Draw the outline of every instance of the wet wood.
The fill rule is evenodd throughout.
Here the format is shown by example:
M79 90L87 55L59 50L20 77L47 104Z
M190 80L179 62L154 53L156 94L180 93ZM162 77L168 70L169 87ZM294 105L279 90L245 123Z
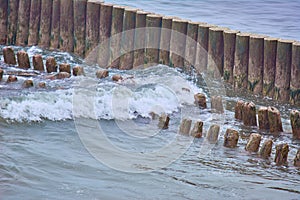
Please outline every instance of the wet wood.
M17 63L16 64L16 59L13 47L5 47L4 46L3 51L4 62L9 65L16 65Z
M183 119L181 122L179 130L179 133L185 135L189 135L191 127L192 121L193 120L187 119Z
M31 0L22 0L19 2L18 17L18 25L17 32L16 45L23 46L24 46L28 45L29 27L30 12Z
M298 105L300 105L300 55L300 42L294 42L292 48L292 58L291 71L290 90L290 103Z
M285 143L286 144L280 144L276 145L276 152L274 161L276 164L277 165L286 165L288 164L287 161L289 149L289 145Z
M82 59L85 55L85 42L86 36L85 38L86 26L86 12L87 0L78 0L74 1L74 45L74 53L77 55L82 57Z
M0 45L5 45L7 42L8 34L7 30L8 26L8 0L0 0Z
M18 64L18 68L25 69L29 69L30 67L30 63L28 53L22 50L20 51L18 51L17 56Z
M220 126L216 125L211 125L207 133L207 137L206 135L207 140L211 143L217 143L220 129Z
M267 139L263 144L260 150L260 155L262 158L266 158L265 159L270 157L271 155L273 143L272 139Z
M59 49L62 51L73 52L74 50L74 19L73 0L62 0L60 6L60 38Z
M298 139L300 139L300 111L296 110L292 110L290 114L290 120L292 129L293 137L293 138Z
M191 131L190 135L196 138L201 138L203 134L203 122L201 121L197 121L194 125L193 129Z
M61 4L61 0L53 0L52 11L51 9L52 15L53 16L49 18L51 25L51 49L58 49L60 44L60 22ZM48 0L44 0L42 1L46 1Z
M52 15L56 13L54 11L52 14L52 1L46 0L41 0L41 12L40 21L39 38L38 45L41 47L45 48L49 48L50 47L51 37L51 32L54 31L55 26L58 20L59 23L59 16L57 21L53 21L53 18L57 16L53 15L55 16ZM57 1L58 0L53 0L53 9L58 9L54 6ZM53 22L51 26L51 18ZM54 47L58 49L58 45ZM52 31L51 29L52 26Z
M270 128L270 132L272 133L276 133L284 131L283 130L282 126L281 117L280 113L278 109L274 107L268 107L268 116Z
M261 140L261 135L256 133L252 133L245 148L247 150L245 151L254 152L258 152Z
M172 28L172 22L173 18L171 17L163 16L162 19L162 25L160 43L159 62L161 64L168 65L169 67L170 63L170 47Z
M8 7L9 11L8 16L8 22L7 27L8 25L7 35L8 33L7 44L10 45L15 45L16 43L17 30L18 20L18 14L19 4L19 0L11 0L9 1L8 2Z
M237 147L238 139L239 139L239 135L238 131L231 129L227 129L225 134L224 137L224 146L229 148L233 148Z
M29 25L29 33L28 42L28 46L34 46L38 44L39 38L40 19L41 15L41 0L31 0L30 16Z

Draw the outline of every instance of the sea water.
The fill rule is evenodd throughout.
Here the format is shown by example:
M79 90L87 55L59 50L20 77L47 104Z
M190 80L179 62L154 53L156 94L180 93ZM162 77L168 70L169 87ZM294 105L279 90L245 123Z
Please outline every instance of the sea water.
M44 89L36 87L25 89L20 84L25 78L19 77L18 83L6 84L7 74L3 78L0 87L0 199L168 199L172 198L183 199L300 199L300 171L293 166L293 159L300 146L299 141L292 139L289 118L289 113L294 107L288 104L279 104L268 99L241 92L235 92L225 85L218 83L207 85L205 78L192 73L188 75L179 70L160 65L145 69L129 71L109 70L111 76L101 80L95 78L95 71L100 68L95 64L87 64L83 59L68 53L43 50L37 47L24 48L31 56L38 52L45 58L50 55L55 57L58 63L68 62L73 68L76 64L83 66L86 74L84 77L73 77L63 80L48 80L45 73L31 78L35 85L42 80L48 86ZM164 14L173 15L216 24L250 32L263 33L278 37L298 39L299 26L296 22L300 15L295 10L299 6L298 1L238 1L233 3L224 1L158 1L124 1L116 2ZM241 122L234 119L234 105L238 99L253 101L259 106L273 105L281 111L284 133L273 135L266 131L261 131L254 127L244 127ZM274 146L271 158L266 160L262 159L256 154L248 153L244 150L249 134L253 132L263 133L263 141L271 137L275 144L286 142L290 145L288 166L277 166L273 163L275 151ZM220 137L217 144L208 144L204 138L196 139L178 134L179 125L182 118L190 118L194 122L200 120L204 122L204 135L212 123L221 125ZM200 109L193 104L193 93L201 92L206 93L210 108L210 97L216 91L223 95L225 114L213 114L210 109ZM234 128L241 133L237 149L228 149L223 146L223 136L227 128ZM158 119L151 120L150 112L169 114L171 119L169 129L161 130L157 128ZM111 80L112 74L121 74L126 80L116 83ZM19 70L2 64L5 72L13 72ZM280 30L276 24L279 18L287 19L288 23L281 23ZM251 21L251 17L256 16L259 20ZM286 12L278 12L279 7ZM263 14L263 7L268 14ZM15 47L16 51L23 48Z

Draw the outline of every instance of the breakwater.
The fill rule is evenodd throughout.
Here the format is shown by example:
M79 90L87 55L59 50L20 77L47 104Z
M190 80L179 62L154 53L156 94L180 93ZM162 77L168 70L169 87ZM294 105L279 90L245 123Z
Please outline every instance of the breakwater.
M98 47L100 58L98 62L101 67L111 67L123 69L129 69L161 63L174 67L180 67L186 69L194 68L200 73L209 73L215 76L222 76L225 81L231 83L235 88L246 89L255 94L267 96L280 101L288 101L293 104L299 104L300 100L300 57L299 42L248 33L243 33L204 23L197 23L173 17L159 15L127 7L115 5L97 1L77 0L56 0L52 1L42 0L1 0L0 5L0 44L9 45L31 46L36 45L48 49L56 49L74 53L82 57L87 57Z

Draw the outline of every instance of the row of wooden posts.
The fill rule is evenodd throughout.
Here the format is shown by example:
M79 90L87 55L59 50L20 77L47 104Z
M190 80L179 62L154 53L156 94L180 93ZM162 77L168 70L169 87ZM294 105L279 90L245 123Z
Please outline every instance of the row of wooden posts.
M258 112L259 129L265 130L269 130L271 133L283 131L281 120L280 113L275 107L261 107ZM263 136L258 133L251 133L248 141L245 147L246 151L255 153L259 152L259 156L262 158L267 159L271 156L273 143L273 139L266 139L260 148L260 144ZM235 118L242 121L247 126L257 126L256 109L254 103L248 102L238 101L235 107ZM192 120L184 118L181 122L179 129L179 133L185 135L189 135L196 138L201 138L203 135L203 121L196 121L192 129ZM278 165L288 165L288 159L289 145L286 143L276 144L276 152L274 162ZM239 132L233 129L227 129L224 135L224 141L223 145L228 148L236 148L239 140ZM300 139L300 112L295 110L291 112L291 121L293 132L294 139ZM207 141L211 143L217 143L220 130L220 125L212 124L207 132L206 137ZM222 97L213 97L211 100L212 110L223 114ZM159 118L159 122L158 127L162 129L168 129L170 117L163 113ZM202 108L207 108L205 95L200 93L195 95L195 104ZM294 159L294 166L300 167L300 150L299 148ZM151 113L153 119L157 116L153 113Z
M198 72L207 72L216 76L221 75L225 81L229 82L236 88L247 89L255 94L265 95L281 101L289 101L294 104L300 104L300 43L296 41L291 41L235 31L203 23L197 23L179 19L175 17L162 16L136 9L90 0L0 0L0 44L28 46L36 45L49 49L59 49L63 51L72 52L83 57L88 56L93 49L100 43L105 41L112 36L120 35L110 40L100 53L104 59L100 67L114 67L122 69L130 69L143 66L148 63L160 63L176 67L195 67Z

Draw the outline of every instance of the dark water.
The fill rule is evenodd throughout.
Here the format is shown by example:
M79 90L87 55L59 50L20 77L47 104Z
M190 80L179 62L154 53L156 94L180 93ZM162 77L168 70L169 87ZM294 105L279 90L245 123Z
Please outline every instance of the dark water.
M224 0L171 0L164 1L162 0L108 0L108 2L130 6L165 15L172 16L176 16L194 21L199 21L226 27L244 32L248 32L268 35L268 36L281 38L285 39L300 40L300 27L299 23L300 17L300 0L294 0L287 1L277 0L254 0L250 1L246 0L238 0L234 1Z

